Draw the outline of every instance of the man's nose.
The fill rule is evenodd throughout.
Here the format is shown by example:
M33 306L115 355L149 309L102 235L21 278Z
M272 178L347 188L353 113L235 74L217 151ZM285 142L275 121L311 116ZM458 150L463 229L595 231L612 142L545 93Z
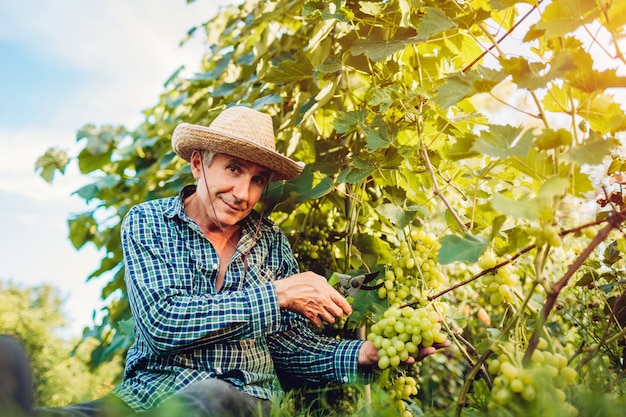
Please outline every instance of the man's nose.
M250 181L242 179L243 180L238 181L233 188L233 195L239 202L248 200L250 189Z

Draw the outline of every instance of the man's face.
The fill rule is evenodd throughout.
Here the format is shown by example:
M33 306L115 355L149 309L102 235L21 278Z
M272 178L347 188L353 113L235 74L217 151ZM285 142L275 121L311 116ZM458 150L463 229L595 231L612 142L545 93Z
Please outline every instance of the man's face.
M215 224L220 224L224 227L233 226L250 214L256 204L259 200L269 180L271 171L255 163L225 154L216 154L208 168L203 164L199 153L194 153L200 164L194 164L192 154L192 165L202 169L193 171L198 181L197 192L209 218Z

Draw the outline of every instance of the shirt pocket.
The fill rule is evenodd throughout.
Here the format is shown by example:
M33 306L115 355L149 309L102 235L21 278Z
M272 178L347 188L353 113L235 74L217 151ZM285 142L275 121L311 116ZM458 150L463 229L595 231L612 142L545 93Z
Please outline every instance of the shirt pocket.
M243 287L257 286L272 282L276 280L275 272L267 268L261 267L255 264L249 264L245 279L245 283L243 283Z

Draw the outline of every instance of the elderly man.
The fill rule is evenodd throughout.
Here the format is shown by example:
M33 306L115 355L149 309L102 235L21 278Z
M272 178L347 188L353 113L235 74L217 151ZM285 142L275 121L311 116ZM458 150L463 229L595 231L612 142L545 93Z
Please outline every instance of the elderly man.
M123 381L108 398L91 403L67 407L62 415L94 415L103 403L114 404L115 414L152 413L168 407L183 407L185 416L248 416L269 414L272 399L280 390L277 380L277 370L311 381L355 382L360 374L367 374L379 358L371 341L341 340L316 335L307 325L307 319L317 326L334 321L351 312L351 305L323 277L311 272L300 272L286 236L267 219L253 210L270 181L296 178L303 166L275 151L273 124L270 116L246 107L237 106L225 109L208 127L183 123L175 129L172 140L173 150L189 164L197 184L185 186L178 196L141 203L132 208L123 221L122 232L126 282L130 305L135 321L135 340L128 353ZM421 351L421 356L434 353L435 347Z

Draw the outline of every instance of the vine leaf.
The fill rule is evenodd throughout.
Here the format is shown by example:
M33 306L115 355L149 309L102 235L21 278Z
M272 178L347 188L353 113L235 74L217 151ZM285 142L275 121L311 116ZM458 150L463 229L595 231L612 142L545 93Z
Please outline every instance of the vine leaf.
M36 171L40 171L39 174L43 179L49 183L51 183L54 177L54 174L57 170L64 175L65 169L69 162L69 158L65 151L57 148L49 148L45 153L37 159L35 166Z
M517 200L510 199L501 194L495 194L490 203L493 209L503 214L522 219L535 220L550 216L552 212L553 197L563 194L570 185L570 180L559 177L550 177L542 185L536 197L524 196Z
M277 65L270 68L265 76L265 81L283 84L296 81L306 80L311 78L313 73L313 67L309 60L303 52L299 51L295 56L295 60L287 59L283 60Z
M580 166L584 164L595 165L601 164L606 156L610 154L611 150L619 146L619 142L613 139L609 139L607 140L599 138L599 139L588 140L585 144L574 147L563 155L564 159L575 163Z
M498 84L506 78L507 73L484 67L478 67L477 69L467 73L457 73L449 75L446 79L445 83L439 87L436 95L433 99L434 103L444 109L456 104L463 99L470 96L475 93L489 92Z
M439 250L438 259L439 263L443 265L451 263L455 261L461 261L473 263L477 261L482 253L483 253L489 242L488 240L468 233L467 232L463 238L455 235L448 235L443 237L440 242L441 246Z
M457 25L446 16L440 9L429 7L425 7L424 10L425 14L421 17L417 37L423 39L428 39L430 36L441 33L447 30L457 27Z
M600 16L601 12L595 0L553 0L546 8L542 15L542 19L531 28L523 41L528 41L533 40L541 36L545 36L549 38L554 38L562 36L575 30L582 25L590 23Z
M602 133L612 133L621 130L626 130L626 117L620 105L616 103L610 95L604 94L595 94L589 101L580 107L579 114L585 117L592 129Z
M491 125L489 130L483 131L474 143L470 150L493 157L504 159L510 156L525 156L532 145L533 136L531 131L526 131L518 141L517 139L522 131L522 127L515 127L508 125Z
M382 204L376 208L377 213L386 218L393 224L397 227L401 229L407 226L415 217L420 209L415 208L411 210L406 210L397 205L392 203L387 204Z

